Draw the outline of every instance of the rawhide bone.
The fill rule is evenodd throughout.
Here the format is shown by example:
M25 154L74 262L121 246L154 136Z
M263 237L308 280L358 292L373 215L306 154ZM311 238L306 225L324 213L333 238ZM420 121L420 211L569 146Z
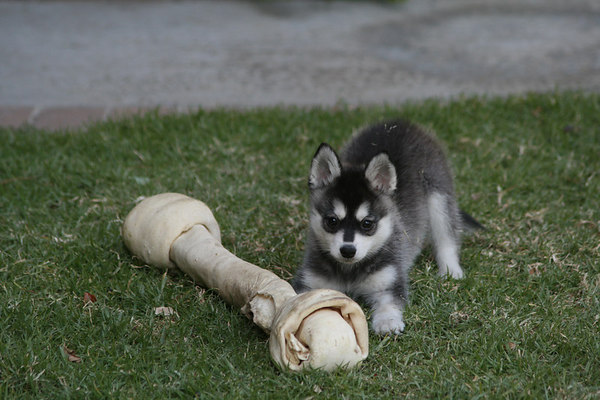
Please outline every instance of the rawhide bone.
M221 245L220 229L210 209L201 201L176 193L164 193L144 199L127 216L122 228L122 233L125 244L132 253L150 265L160 268L179 268L204 287L216 289L224 300L237 307L256 324L270 335L269 342L271 357L279 366L293 370L300 370L304 368L320 368L331 370L337 367L353 367L368 356L368 335L366 319L360 307L345 294L332 290L315 290L298 295L289 284L273 273L238 258Z

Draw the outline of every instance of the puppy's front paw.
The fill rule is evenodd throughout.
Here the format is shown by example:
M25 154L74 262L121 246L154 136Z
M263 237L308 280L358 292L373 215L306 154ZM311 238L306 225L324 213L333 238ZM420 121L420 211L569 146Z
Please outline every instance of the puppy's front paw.
M463 279L464 277L464 273L461 267L457 265L458 266L444 268L440 268L439 270L439 274L441 277L457 279Z
M405 327L402 316L402 312L398 310L391 310L384 312L377 312L373 314L372 321L372 326L375 333L380 335L391 334L399 334L403 332Z

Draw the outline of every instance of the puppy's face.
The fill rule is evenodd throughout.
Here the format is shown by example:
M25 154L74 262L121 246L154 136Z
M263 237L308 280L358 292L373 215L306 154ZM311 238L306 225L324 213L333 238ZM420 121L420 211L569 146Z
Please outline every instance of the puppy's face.
M343 264L353 264L359 262L380 249L390 238L393 229L390 215L380 212L369 202L363 202L357 207L344 203L339 198L335 198L322 207L312 209L310 220L311 228L321 250L326 252L333 258Z
M391 197L396 188L396 178L395 169L385 154L376 155L365 168L344 170L335 151L325 144L319 148L313 159L309 181L311 192L311 207L310 223L312 231L320 249L342 264L355 264L380 250L385 244L393 233L393 209Z

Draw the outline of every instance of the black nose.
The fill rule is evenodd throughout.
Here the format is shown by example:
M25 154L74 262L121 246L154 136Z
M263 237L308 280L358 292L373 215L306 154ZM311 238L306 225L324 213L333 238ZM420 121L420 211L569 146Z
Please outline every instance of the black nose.
M343 257L346 258L353 258L356 253L356 248L352 245L345 244L340 248L340 252Z

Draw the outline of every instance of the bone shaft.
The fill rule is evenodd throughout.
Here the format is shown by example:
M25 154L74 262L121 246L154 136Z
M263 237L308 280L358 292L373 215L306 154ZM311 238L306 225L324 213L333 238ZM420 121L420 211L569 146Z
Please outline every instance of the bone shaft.
M170 247L170 259L182 270L189 275L197 282L207 288L217 289L221 297L230 304L239 307L263 329L269 331L276 311L285 300L296 295L292 287L273 273L240 259L231 253L220 244L203 225L195 225L194 227L177 238Z

